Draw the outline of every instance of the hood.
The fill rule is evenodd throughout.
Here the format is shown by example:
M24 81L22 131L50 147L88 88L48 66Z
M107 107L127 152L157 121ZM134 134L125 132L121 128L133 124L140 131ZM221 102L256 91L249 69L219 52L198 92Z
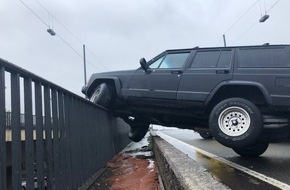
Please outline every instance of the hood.
M87 83L82 89L82 93L87 94L87 90L89 89L91 84L97 79L118 79L130 76L134 75L132 74L137 70L125 70L121 71L114 71L98 73L92 74L92 75Z
M92 74L91 78L94 78L94 76L116 76L125 75L132 74L136 71L134 70L123 70L121 71L111 71L107 72L97 73Z

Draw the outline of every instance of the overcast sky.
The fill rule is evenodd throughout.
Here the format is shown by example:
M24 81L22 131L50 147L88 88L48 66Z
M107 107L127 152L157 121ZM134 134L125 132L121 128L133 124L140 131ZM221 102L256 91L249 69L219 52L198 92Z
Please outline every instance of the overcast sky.
M33 14L18 0L1 0L0 13L0 57L61 86L81 96L80 90L84 83L83 70L82 47L84 42L87 48L87 58L89 62L87 68L88 77L93 73L114 70L136 69L139 65L139 58L144 57L148 60L167 49L199 47L210 47L223 46L222 35L226 31L227 45L259 45L268 42L272 44L290 44L290 28L289 24L290 14L290 0L280 0L269 12L270 18L264 23L257 22L261 17L277 0L261 0L231 28L238 18L246 12L257 0L147 0L40 0L22 0L37 16ZM50 36L46 31L50 27L56 32L57 36ZM46 9L53 15L48 15Z

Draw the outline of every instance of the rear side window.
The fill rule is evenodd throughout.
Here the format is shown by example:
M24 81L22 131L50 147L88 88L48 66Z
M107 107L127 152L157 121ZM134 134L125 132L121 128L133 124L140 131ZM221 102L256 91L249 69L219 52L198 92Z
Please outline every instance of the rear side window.
M215 67L222 68L226 68L230 67L231 59L232 55L232 51L230 50L224 50L222 51L218 50L216 51L198 51L195 56L195 57L191 66L191 68L217 68Z
M232 55L232 51L228 50L226 51L221 51L221 53L218 63L217 67L220 68L229 68L230 66Z
M243 68L276 68L290 67L289 56L288 51L284 48L262 48L260 49L240 49L238 57L239 57L239 66Z

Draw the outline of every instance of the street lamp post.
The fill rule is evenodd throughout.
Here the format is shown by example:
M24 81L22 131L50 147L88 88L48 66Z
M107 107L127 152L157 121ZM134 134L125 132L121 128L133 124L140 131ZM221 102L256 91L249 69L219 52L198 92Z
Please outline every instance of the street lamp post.
M224 47L226 47L226 38L224 33L223 36Z
M85 49L85 45L83 45L83 53L84 67L84 84L86 85L87 78L86 73L86 60ZM56 33L53 29L49 28L48 30L47 28L47 32L52 36L55 36L56 34Z
M86 73L86 62L85 49L85 45L83 45L83 52L84 66L84 85L86 85L87 78Z

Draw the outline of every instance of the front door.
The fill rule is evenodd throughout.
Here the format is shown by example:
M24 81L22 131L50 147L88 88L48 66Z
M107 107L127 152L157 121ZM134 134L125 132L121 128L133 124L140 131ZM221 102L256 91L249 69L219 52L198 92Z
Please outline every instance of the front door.
M146 72L142 69L138 69L135 73L130 84L129 91L129 97L135 97L147 99L158 99L171 100L175 100L177 96L177 91L180 79L183 72L184 66L190 52L188 51L184 51L182 52L167 52L159 56L153 61L149 62L149 68Z

